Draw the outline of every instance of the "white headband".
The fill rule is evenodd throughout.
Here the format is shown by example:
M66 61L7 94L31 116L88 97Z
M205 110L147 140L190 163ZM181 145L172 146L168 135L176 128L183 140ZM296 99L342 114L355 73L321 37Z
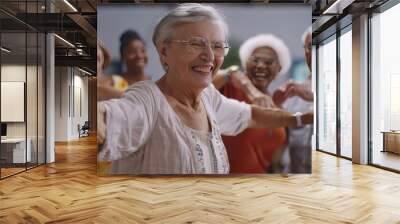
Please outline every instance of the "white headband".
M276 53L278 57L279 62L282 68L278 75L284 74L284 73L288 72L291 66L291 58L289 50L284 42L279 38L271 34L260 34L246 40L240 47L239 51L239 55L243 68L246 69L246 63L248 59L254 51L256 49L260 47L269 47L273 49Z

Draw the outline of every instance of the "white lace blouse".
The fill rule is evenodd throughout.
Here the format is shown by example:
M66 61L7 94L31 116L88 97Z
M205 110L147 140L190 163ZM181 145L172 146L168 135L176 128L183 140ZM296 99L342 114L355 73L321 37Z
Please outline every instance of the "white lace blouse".
M229 173L229 163L226 151L221 138L221 133L225 135L235 135L246 129L251 118L251 109L249 105L223 96L211 85L202 92L201 98L207 112L208 118L211 124L211 132L204 132L190 128L183 124L155 83L151 81L142 81L131 86L125 93L124 97L118 100L104 102L106 110L106 140L97 158L101 161L112 161L112 167L110 173L117 174L224 174Z

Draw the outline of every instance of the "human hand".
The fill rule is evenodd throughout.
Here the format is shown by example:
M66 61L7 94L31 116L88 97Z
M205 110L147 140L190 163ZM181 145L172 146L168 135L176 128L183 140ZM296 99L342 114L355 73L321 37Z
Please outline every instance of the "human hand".
M273 96L273 100L277 105L281 105L282 104L289 98L290 98L294 96L298 96L304 100L307 101L312 102L313 100L313 94L311 90L309 85L297 83L292 80L290 80L287 82L277 90L274 92Z
M309 112L302 114L301 118L303 125L308 124L313 124L314 114L313 112Z
M243 74L244 73L238 70L236 71L232 71L229 76L230 79L229 79L232 84L235 88L243 90L246 84L250 82L250 81L247 76Z
M240 71L231 72L230 79L234 87L242 90L247 96L251 102L251 103L262 107L266 107L268 108L272 107L276 107L271 97L263 93L256 88L251 82L247 75L244 74Z
M273 100L272 97L269 96L264 94L256 94L256 95L253 99L249 99L251 100L253 104L264 107L269 108L276 108L277 106L275 105Z
M282 105L287 99L288 98L286 94L285 95L285 91L284 87L280 87L282 88L277 89L273 94L272 98L274 103L277 105Z
M103 103L98 103L97 112L97 139L98 145L100 145L104 143L106 134L106 121L105 117L106 113L105 107Z
M313 94L309 85L297 83L291 80L289 81L288 81L285 87L285 96L288 98L295 96L299 96L301 98L306 101L313 101Z

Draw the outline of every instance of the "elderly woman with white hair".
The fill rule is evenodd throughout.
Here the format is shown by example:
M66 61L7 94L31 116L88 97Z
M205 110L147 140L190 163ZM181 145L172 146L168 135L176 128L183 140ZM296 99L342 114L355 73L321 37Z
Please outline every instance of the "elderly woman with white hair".
M297 82L290 80L283 85L279 89L274 92L273 97L274 101L277 105L285 110L293 113L296 112L304 112L313 110L313 96L311 80L311 45L312 39L311 26L304 33L301 38L303 44L305 57L309 70L309 74L303 82ZM290 172L295 173L311 173L311 140L313 132L313 128L312 125L306 125L302 127L289 128L289 138L288 145L290 156Z
M222 96L211 83L213 75L217 73L229 49L227 42L227 25L214 7L193 3L179 5L160 20L154 31L153 40L166 73L157 82L143 81L130 86L121 99L114 101L107 101L98 105L98 140L102 146L97 159L113 161L110 173L129 174L228 174L230 169L225 147L221 139L221 134L236 135L248 127L261 127L300 126L304 123L312 123L312 114L296 115L278 110L267 109L239 102Z
M309 71L309 75L308 75L306 80L302 83L294 82L293 80L289 80L276 91L274 93L273 97L274 101L278 106L282 107L282 104L288 99L297 96L301 98L307 102L313 102L313 94L311 90L311 73L312 43L312 39L311 26L304 31L304 32L301 38L303 44L304 50L304 54Z
M268 92L268 88L272 81L281 74L285 73L290 69L291 63L290 53L284 42L279 38L271 34L260 34L246 40L240 47L239 52L240 59L244 70L245 75L238 71L225 73L224 76L229 77L224 84L218 83L220 92L227 97L250 104L254 103L258 104L257 100L261 97L254 97L254 93L264 96L267 102L273 96ZM281 127L279 128L264 128L260 129L250 128L235 136L223 136L223 141L226 147L230 163L232 173L263 173L270 170L274 155L279 155L286 145L287 139L285 128ZM274 107L274 103L268 103L259 105L267 107ZM279 162L279 156L275 159ZM217 75L214 79L218 79ZM256 90L251 89L256 88Z

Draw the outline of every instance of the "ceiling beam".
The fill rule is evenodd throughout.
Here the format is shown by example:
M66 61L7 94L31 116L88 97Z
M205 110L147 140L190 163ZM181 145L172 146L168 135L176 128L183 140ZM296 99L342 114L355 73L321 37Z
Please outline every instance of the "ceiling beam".
M88 56L55 56L55 65L58 66L77 66L90 68L91 70L96 71L96 67L97 63L96 58Z
M86 38L87 43L92 46L96 46L97 32L96 28L93 27L88 21L88 20L81 15L79 14L68 14L67 16L72 20L78 25L82 28L83 31L87 34L88 38Z

